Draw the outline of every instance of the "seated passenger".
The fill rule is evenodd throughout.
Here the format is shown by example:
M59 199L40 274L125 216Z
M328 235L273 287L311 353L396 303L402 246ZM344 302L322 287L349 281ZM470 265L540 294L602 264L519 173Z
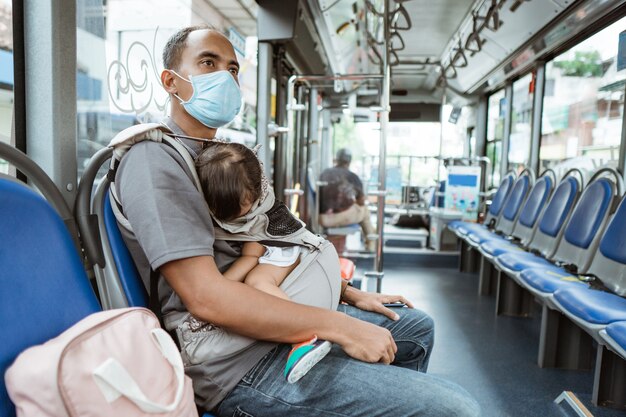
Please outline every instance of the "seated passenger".
M285 205L275 199L259 160L254 151L241 144L214 141L197 157L196 164L198 175L211 215L216 223L223 228L226 240L257 239L243 243L241 255L223 274L225 278L239 282L243 282L259 290L289 301L289 296L279 287L300 261L301 246L308 247L317 252L324 240L305 229L299 220L293 217ZM284 374L291 383L296 382L329 352L331 345L328 341L321 341L315 336L311 340L294 345L289 355ZM224 353L229 354L255 343L253 339L228 333L213 326L203 343L231 345ZM269 227L279 228L285 233L281 235L271 235L265 232ZM327 301L332 309L337 309L338 292ZM338 256L330 254L326 262L339 262ZM201 363L205 358L194 357L190 363ZM280 211L281 217L271 214ZM211 354L205 348L204 354Z
M335 166L324 170L320 175L320 180L329 183L321 188L319 221L321 225L328 228L346 226L352 224L360 224L367 250L372 252L376 250L376 241L368 238L377 232L371 222L369 211L365 203L365 196L362 182L356 174L349 170L352 154L346 147L336 151Z
M241 255L241 243L216 239L217 230L207 212L207 204L194 182L195 173L176 150L162 143L144 141L133 145L120 161L115 180L118 197L132 230L121 229L144 283L150 282L151 270L158 276L158 295L166 328L173 331L188 316L258 341L243 350L227 356L210 357L201 363L186 366L186 372L193 380L197 405L220 416L249 415L260 417L344 415L449 416L479 416L478 404L460 386L425 374L434 341L433 321L427 314L412 308L386 308L383 303L400 301L412 305L403 297L363 292L340 282L337 263L322 261L329 245L320 248L321 256L304 268L304 257L294 270L303 269L301 276L290 286L291 274L284 280L282 287L290 300L274 297L243 283L227 279L223 275ZM239 66L234 50L228 39L218 32L204 27L188 27L174 34L165 46L161 81L171 100L171 117L163 123L195 159L206 142L213 139L218 128L231 121L239 111L241 100L237 77ZM331 350L298 384L289 384L282 374L292 345L315 336L333 343ZM334 312L326 305L311 305L311 291L333 292L333 288L318 278L322 275L341 286L339 294L343 303ZM192 334L188 336L201 341L203 336ZM329 296L313 298L327 301Z

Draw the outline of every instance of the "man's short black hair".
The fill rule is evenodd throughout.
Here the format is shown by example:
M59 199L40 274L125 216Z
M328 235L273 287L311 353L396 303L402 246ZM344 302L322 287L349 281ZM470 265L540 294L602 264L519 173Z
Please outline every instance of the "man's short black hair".
M342 148L337 151L335 160L338 165L348 165L351 163L352 155L351 151L347 148Z
M187 37L192 32L198 30L215 30L208 25L196 25L183 28L170 37L163 50L163 64L165 69L172 69L177 70L180 63L181 56L184 49Z

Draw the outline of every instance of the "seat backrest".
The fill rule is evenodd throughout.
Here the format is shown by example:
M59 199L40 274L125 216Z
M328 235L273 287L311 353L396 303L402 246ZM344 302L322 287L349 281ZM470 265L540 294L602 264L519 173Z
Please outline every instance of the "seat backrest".
M130 253L125 243L111 207L110 196L108 192L108 180L103 179L94 196L94 213L98 218L101 239L103 248L105 263L104 268L97 268L101 272L96 274L98 281L98 285L104 309L130 307L148 307L148 294Z
M599 244L598 250L594 255L590 266L587 272L597 276L605 286L615 293L621 296L626 296L626 196L625 196L608 224Z
M86 166L80 181L74 210L86 256L93 266L99 293L104 309L131 307L147 307L149 302L146 290L132 258L126 246L111 207L108 190L110 184L108 176L101 178L97 187L93 187L101 167L109 162L112 154L112 148L103 148L94 155Z
M528 245L529 248L539 251L545 257L549 257L553 255L557 248L567 220L568 220L579 198L582 191L583 183L582 173L576 171L581 175L575 175L575 171L569 171L563 178L555 190L541 215L531 240Z
M2 239L0 285L0 336L3 341L0 348L0 375L4 375L7 368L21 351L31 346L42 343L56 336L86 316L101 309L83 268L83 264L68 230L60 216L44 198L23 184L0 178L0 235ZM8 397L2 376L0 380L0 417L13 417L16 413Z
M504 204L501 215L498 219L495 229L503 234L508 235L512 232L521 209L528 195L530 188L534 185L535 177L533 173L529 170L525 170L514 182Z
M525 247L530 241L539 217L550 197L553 190L554 184L553 172L550 169L542 174L529 193L528 197L523 206L520 212L518 220L511 234L520 240L521 244Z
M582 194L579 201L566 225L553 260L577 266L579 272L585 272L588 268L611 215L615 209L616 203L621 196L622 191L620 175L614 170L610 168L603 168L596 173ZM602 176L608 173L614 178Z
M513 183L515 178L514 174L510 173L503 178L497 191L492 200L491 206L490 207L485 218L485 224L487 224L493 219L497 219L500 215L504 206L504 204L512 188Z

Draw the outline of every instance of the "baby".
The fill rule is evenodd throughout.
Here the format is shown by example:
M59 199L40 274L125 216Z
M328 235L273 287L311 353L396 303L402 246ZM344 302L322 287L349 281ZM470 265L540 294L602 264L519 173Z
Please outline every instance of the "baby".
M298 265L302 247L293 241L268 240L278 233L270 233L275 229L286 230L288 234L294 231L305 237L310 235L315 239L320 239L304 229L301 222L290 214L284 204L277 202L268 210L264 204L270 195L269 184L264 176L262 166L254 151L241 144L215 141L207 145L196 161L197 172L209 210L216 224L216 238L220 237L218 232L243 231L247 241L243 245L241 255L223 274L227 279L242 282L264 292L283 299L290 299L279 287L285 279ZM329 352L331 346L330 342L314 339L293 346L286 365L285 374L288 381L292 383L298 380ZM279 220L272 226L272 219L278 218L269 211L280 214ZM265 219L257 218L265 215Z

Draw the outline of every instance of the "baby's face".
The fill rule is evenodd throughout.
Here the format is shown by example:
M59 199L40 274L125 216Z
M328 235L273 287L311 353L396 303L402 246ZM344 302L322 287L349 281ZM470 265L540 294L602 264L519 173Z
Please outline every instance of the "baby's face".
M246 201L241 203L241 210L238 217L240 217L244 216L248 213L250 212L251 208L252 208L253 202Z

